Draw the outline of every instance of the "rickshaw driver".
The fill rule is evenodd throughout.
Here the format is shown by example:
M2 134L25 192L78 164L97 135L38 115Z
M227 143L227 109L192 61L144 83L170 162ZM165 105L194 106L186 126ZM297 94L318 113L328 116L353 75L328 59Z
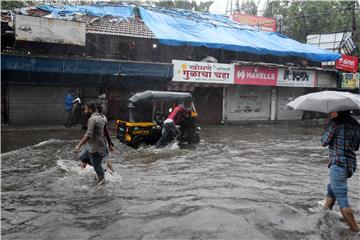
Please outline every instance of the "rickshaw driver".
M181 133L177 127L175 126L178 125L182 120L183 114L192 112L190 111L192 110L186 110L184 107L184 103L182 102L175 107L164 122L162 128L162 134L160 138L156 144L156 148L158 148L162 146L168 138L169 134L174 134L172 135L176 136Z

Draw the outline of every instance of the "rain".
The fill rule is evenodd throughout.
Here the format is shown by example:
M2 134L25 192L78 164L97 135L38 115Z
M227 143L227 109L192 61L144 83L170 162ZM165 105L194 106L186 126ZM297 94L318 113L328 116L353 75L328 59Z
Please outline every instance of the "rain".
M345 169L332 154L333 148L356 146L345 158L347 171L354 154L359 156L360 126L359 28L359 1L301 2L239 0L209 1L205 0L153 1L54 1L37 1L6 1L1 3L1 181L1 238L6 239L274 239L360 239L353 224L360 225L360 176L358 168L347 180L347 196L354 218L353 222L337 202L329 210L328 182L334 166ZM344 144L332 140L329 147L323 143L331 122L336 125L335 138L354 136ZM343 120L349 112L352 120Z

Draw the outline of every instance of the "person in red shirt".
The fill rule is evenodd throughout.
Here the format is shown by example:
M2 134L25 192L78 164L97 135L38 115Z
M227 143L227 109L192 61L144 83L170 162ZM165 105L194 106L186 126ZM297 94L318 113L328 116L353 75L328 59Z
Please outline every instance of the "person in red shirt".
M156 145L156 148L163 146L168 139L169 138L169 134L171 134L171 136L176 136L177 134L181 134L179 130L177 129L176 125L178 125L181 123L183 116L188 110L185 109L183 103L179 103L172 111L168 116L166 120L164 121L162 129L162 134L159 140Z

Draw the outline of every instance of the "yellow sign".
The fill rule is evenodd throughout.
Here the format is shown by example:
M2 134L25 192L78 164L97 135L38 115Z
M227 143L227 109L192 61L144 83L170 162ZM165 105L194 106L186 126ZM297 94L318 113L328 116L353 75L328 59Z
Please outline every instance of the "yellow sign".
M344 89L355 89L357 86L357 73L343 73L342 81L341 84L341 88Z

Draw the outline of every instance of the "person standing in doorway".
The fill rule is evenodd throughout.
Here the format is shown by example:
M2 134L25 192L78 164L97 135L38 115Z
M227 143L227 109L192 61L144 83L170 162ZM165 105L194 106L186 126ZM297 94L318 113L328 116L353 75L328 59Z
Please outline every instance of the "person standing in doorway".
M323 133L321 141L322 146L324 147L328 146L329 150L329 173L330 181L327 187L327 197L325 203L325 208L331 210L336 201L337 201L340 207L341 214L342 214L351 231L359 232L359 228L355 219L351 208L349 204L347 195L348 189L347 179L351 177L357 168L357 161L355 151L359 150L360 140L360 124L350 115L350 111L339 111L337 115L329 121Z
M69 90L66 96L65 97L64 103L66 112L66 119L64 125L66 127L70 127L73 123L73 110L74 94L72 90Z
M87 130L85 134L78 144L76 145L75 149L76 153L80 151L82 146L88 143L89 148L87 149L89 153L90 162L96 172L98 184L102 184L105 180L104 170L102 166L102 160L106 154L105 150L106 148L104 134L104 128L107 122L97 111L95 104L88 104L88 111L91 116L88 121Z

